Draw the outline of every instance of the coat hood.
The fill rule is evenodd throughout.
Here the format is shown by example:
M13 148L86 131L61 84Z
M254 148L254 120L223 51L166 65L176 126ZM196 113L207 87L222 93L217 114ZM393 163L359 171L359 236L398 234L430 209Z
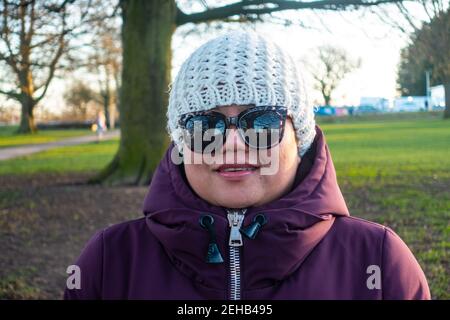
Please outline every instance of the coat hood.
M248 226L257 214L262 213L266 216L267 222L262 228L255 239L244 238L241 255L242 290L251 290L271 286L291 275L302 263L308 255L327 233L332 226L336 216L348 216L349 212L337 182L335 171L331 156L322 131L316 126L316 137L312 146L313 159L305 175L305 165L297 171L296 181L291 191L282 197L265 205L247 208L243 226ZM173 163L170 156L175 145L171 144L155 172L144 202L143 210L148 228L158 240L173 263L179 270L198 284L214 290L225 290L228 286L228 271L229 267L228 246L229 229L226 208L211 205L196 195L189 186L182 173L182 167ZM213 215L218 247L225 261L220 264L208 264L205 260L209 239L208 232L199 225L199 217L204 214Z

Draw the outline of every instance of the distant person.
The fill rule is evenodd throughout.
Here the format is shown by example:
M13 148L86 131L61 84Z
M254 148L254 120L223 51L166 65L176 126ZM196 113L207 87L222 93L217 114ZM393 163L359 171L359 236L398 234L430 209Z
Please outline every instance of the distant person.
M144 217L108 227L96 233L87 244L76 263L80 270L79 287L70 283L65 292L66 299L388 299L430 299L430 293L424 273L406 244L388 227L351 216L337 182L333 161L323 132L315 123L313 108L306 100L298 68L291 56L270 40L252 32L235 31L216 38L201 46L183 63L170 91L167 125L172 142L154 174L143 207Z
M97 136L97 142L99 142L102 140L104 132L107 131L106 118L103 112L101 111L99 111L96 118L95 126L94 126Z

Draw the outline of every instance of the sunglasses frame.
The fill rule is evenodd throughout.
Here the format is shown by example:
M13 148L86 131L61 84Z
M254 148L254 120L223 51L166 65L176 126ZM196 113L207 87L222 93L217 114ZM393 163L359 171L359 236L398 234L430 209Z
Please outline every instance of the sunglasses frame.
M281 142L283 138L286 119L287 119L287 108L282 106L259 106L255 107L252 107L242 111L236 116L227 116L219 112L215 111L203 111L193 112L185 114L180 117L179 124L182 129L186 130L186 124L191 117L202 115L213 115L218 117L225 121L225 131L223 135L224 143L226 139L226 133L230 126L234 125L238 131L239 135L246 145L253 148L257 148L251 145L246 141L244 129L240 125L240 120L244 117L250 113L261 111L275 111L280 118L280 134L278 142L272 145L270 145L264 148L258 148L260 149L269 149L275 146Z

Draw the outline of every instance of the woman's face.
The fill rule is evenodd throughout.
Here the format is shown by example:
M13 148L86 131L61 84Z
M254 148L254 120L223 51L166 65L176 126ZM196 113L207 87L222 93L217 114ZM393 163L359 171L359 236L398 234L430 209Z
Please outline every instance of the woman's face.
M216 158L223 159L222 163L212 163L205 161L194 165L192 160L197 155L185 145L183 154L185 170L188 182L195 192L210 204L230 208L241 208L265 204L279 198L290 190L294 181L297 168L300 162L295 134L291 120L287 117L283 138L279 144L261 153L245 144L235 127L231 126L223 146L219 151L219 157L215 153ZM248 106L231 105L219 107L213 109L227 116L236 116L242 111L248 108ZM230 168L230 165L244 165L240 169Z

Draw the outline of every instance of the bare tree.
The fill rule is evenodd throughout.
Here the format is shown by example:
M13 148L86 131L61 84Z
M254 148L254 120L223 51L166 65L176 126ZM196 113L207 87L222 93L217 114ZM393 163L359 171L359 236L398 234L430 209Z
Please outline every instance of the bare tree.
M98 81L99 91L102 101L107 124L108 128L115 128L115 123L116 113L118 102L118 98L121 80L122 52L120 33L120 22L113 11L109 19L99 19L91 21L92 31L92 36L89 44L91 51L87 57L87 70L96 77ZM105 2L104 0L96 2L95 7L100 17L105 5L113 5L111 1Z
M416 59L420 59L419 54L431 65L431 71L432 81L443 84L445 93L445 105L444 118L449 119L450 117L450 10L448 9L447 11L436 16L428 23L424 24L420 30L414 34L414 43L419 53Z
M79 6L74 6L70 0L39 1L35 0L1 0L0 5L0 64L9 70L8 75L0 80L0 93L21 103L22 112L19 132L32 132L36 131L33 113L35 107L45 95L54 76L60 65L61 59L69 48L69 37L74 35L75 31L87 16L89 0Z
M108 184L148 184L154 170L158 164L169 142L165 129L165 117L168 100L167 89L170 82L171 58L171 39L177 27L187 24L201 24L216 21L241 23L245 22L266 21L272 18L272 13L287 10L351 10L390 3L401 2L401 0L328 0L306 1L278 0L267 1L259 0L244 0L225 5L217 1L212 3L205 0L193 2L200 8L196 12L187 13L180 9L175 0L120 0L123 22L122 30L123 58L122 84L120 99L120 114L121 136L120 147L114 159L93 181L101 181Z
M311 71L311 73L315 81L315 88L321 92L325 105L330 105L333 93L338 86L345 77L345 76L359 67L361 63L359 59L357 60L353 59L343 48L335 47L329 45L325 45L317 48L316 64Z
M72 85L68 87L64 94L64 99L66 103L69 108L69 114L74 118L82 120L87 120L90 116L91 118L97 114L97 110L95 108L90 108L90 105L99 106L97 105L102 105L102 100L98 93L93 90L92 88L82 81L75 81Z
M409 44L402 52L401 62L398 81L405 83L405 67L412 66L417 69L421 67L422 77L425 77L424 71L425 68L431 71L432 81L437 84L443 84L445 92L445 105L444 118L450 118L450 19L449 15L450 5L449 0L418 0L413 3L423 10L421 12L425 18L419 19L410 7L404 3L396 3L397 14L388 12L382 8L378 8L373 10L382 20L408 36ZM417 77L417 72L412 74ZM419 78L416 82L422 82ZM411 82L411 78L406 80Z

